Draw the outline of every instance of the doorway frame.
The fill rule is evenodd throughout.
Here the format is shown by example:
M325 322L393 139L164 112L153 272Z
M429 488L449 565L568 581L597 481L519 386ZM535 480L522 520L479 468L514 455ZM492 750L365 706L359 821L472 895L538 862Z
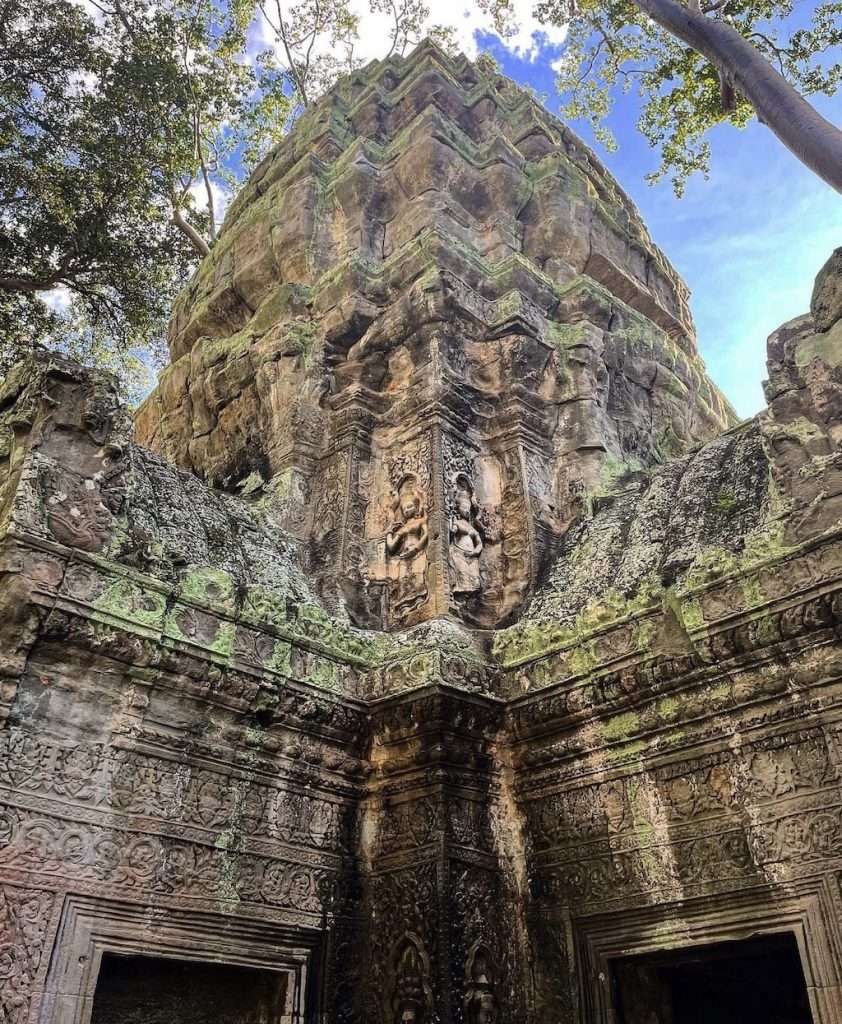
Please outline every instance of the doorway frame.
M842 982L839 971L842 937L830 880L816 879L813 884L799 885L799 891L782 895L767 888L691 899L682 903L647 907L579 919L573 922L578 972L581 983L580 1024L618 1024L610 960L786 933L795 936L814 1024L838 1024L842 1019Z
M93 1003L103 956L108 953L252 967L287 974L288 1005L280 1024L307 1024L320 1018L321 991L318 982L324 960L324 933L315 929L199 911L194 912L158 905L137 905L73 895L66 897L36 1019L39 1024L90 1024Z

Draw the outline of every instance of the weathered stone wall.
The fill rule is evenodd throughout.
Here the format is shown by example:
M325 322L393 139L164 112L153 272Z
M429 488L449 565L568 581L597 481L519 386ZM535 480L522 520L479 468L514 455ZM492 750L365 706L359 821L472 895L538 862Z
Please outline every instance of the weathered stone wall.
M797 936L814 1022L835 1021L842 1015L840 941L842 862L840 578L842 555L837 475L840 461L835 400L841 380L836 332L842 324L842 306L836 296L833 314L804 316L769 338L769 409L753 420L596 504L593 516L567 535L564 554L520 623L498 635L494 643L503 660L517 804L523 816L529 880L527 914L536 955L538 1019L614 1020L611 958L788 931ZM814 309L831 290L826 267L817 284Z
M277 965L289 960L289 1022L321 1013L388 1020L397 1005L450 1006L461 998L518 1000L513 951L474 904L480 889L496 906L504 887L487 816L498 787L488 748L499 730L500 703L478 695L472 715L435 695L446 677L482 694L494 674L452 629L387 641L331 619L310 596L294 539L284 537L258 507L211 489L130 444L109 380L54 357L28 366L7 381L0 426L4 442L3 628L4 632L0 855L6 898L3 939L11 950L2 1002L6 1020L82 1021L90 1010L102 949ZM427 695L416 704L400 702L372 715L361 698L413 687ZM449 750L440 774L430 776L432 747ZM461 918L449 909L457 897L465 908ZM430 898L441 909L435 929Z
M529 471L528 427L581 468L590 457L562 413L549 430L532 368L540 337L508 326L509 363L486 335L481 342L501 399L480 428L454 429L452 417L480 400L461 374L440 372L444 355L480 343L462 326L447 339L408 302L384 303L330 371L350 387L316 403L331 430L312 436L312 461L258 465L241 487L214 488L207 449L163 421L175 412L164 392L207 387L191 356L207 344L186 329L192 316L222 324L221 306L199 295L232 252L222 244L179 309L174 328L174 364L138 428L159 447L184 444L195 473L137 445L108 378L46 354L17 369L0 386L0 1019L8 1024L89 1024L103 957L135 955L255 967L283 977L279 1024L557 1024L614 1024L618 1010L611 969L614 958L786 932L796 941L815 1024L842 1020L842 687L842 572L839 253L819 276L811 314L779 329L769 341L769 408L753 420L717 432L713 418L689 428L673 458L635 458L605 430L563 522L542 530L550 486ZM465 131L490 121L525 131L515 142L537 158L553 130L553 165L588 179L576 202L626 211L625 234L651 255L649 277L636 277L688 329L681 287L649 242L626 199L570 136L507 86L425 47L409 62L389 62L346 84L264 166L225 226L229 241L276 174L344 159L329 144L343 121L388 136L432 103ZM359 545L362 493L396 507L381 539L405 568L384 580L360 576L343 592L343 554ZM397 362L414 352L393 404L370 400L375 422L361 447L382 456L358 460L364 393L379 359L350 358L352 345L389 335ZM310 435L257 413L247 398L237 412L261 452ZM326 261L366 248L362 232L331 233ZM332 524L321 538L289 516L285 479L314 523ZM401 429L434 410L439 425L413 449ZM486 180L475 168L464 180L436 170L444 198ZM495 504L479 484L496 458L505 469ZM298 224L281 251L312 254L312 237ZM635 307L614 278L609 303L622 320ZM696 396L707 387L687 332L679 346L696 371ZM419 142L412 173L420 178L438 150ZM500 595L516 594L517 620L503 628ZM432 191L412 216L444 213ZM614 338L605 345L625 361L637 348ZM576 270L579 286L596 280L596 264ZM535 269L511 280L528 297ZM495 428L512 435L498 448Z
M311 960L325 971L324 922L341 895L356 848L357 804L365 769L365 713L352 697L340 703L335 693L346 683L327 642L294 643L313 628L297 568L276 536L273 547L243 510L130 446L108 382L58 359L30 366L6 383L2 430L6 447L3 558L4 697L0 783L6 798L0 816L0 859L3 878L4 1020L18 1024L35 1016L64 1021L87 1019L102 945L141 952L271 959L277 947L290 963L291 1021L317 1002L320 979L307 974ZM273 668L268 679L249 665L259 648ZM258 614L265 629L259 636L244 623ZM283 640L272 623L295 620ZM341 668L353 675L358 660L353 655Z
M515 618L580 505L583 492L628 466L647 467L721 431L734 417L697 356L684 285L652 242L630 200L571 132L507 79L424 44L409 59L375 64L344 81L313 108L259 168L233 205L213 251L179 301L169 338L173 361L136 420L139 441L226 490L260 496L282 527L308 545L313 584L331 609L343 608L361 626L394 629L449 614L478 627L493 627Z

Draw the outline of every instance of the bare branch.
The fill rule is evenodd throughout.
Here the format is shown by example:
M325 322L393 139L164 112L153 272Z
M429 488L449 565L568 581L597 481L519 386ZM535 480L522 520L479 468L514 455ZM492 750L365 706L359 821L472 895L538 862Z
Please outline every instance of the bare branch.
M175 200L173 200L173 207L171 219L173 224L188 240L197 254L202 258L206 256L210 253L210 248L206 241L193 225L192 225L185 219L179 206L175 204Z
M213 190L203 153L200 139L199 148L199 153L200 165L206 192L209 223L209 232L211 241L215 241L217 236L216 222L215 218Z
M286 23L283 16L280 0L276 0L275 4L278 17L277 24L273 23L266 10L265 4L261 2L260 8L270 27L275 33L277 38L283 46L287 61L288 71L294 82L304 106L308 106L310 101L304 79L300 73L292 53L293 44L290 40Z
M778 63L779 69L782 76L785 76L785 68L783 60L783 56L789 56L789 50L779 47L769 36L756 30L748 35L748 39L756 38L765 44L774 54Z

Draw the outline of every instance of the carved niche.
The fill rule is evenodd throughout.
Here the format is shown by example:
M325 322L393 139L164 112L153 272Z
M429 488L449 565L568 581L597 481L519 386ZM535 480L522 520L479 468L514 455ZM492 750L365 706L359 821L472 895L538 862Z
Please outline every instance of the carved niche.
M477 944L468 957L466 968L465 989L465 1024L497 1024L498 1019L497 1004L495 993L495 972L491 955L483 945Z
M395 488L392 504L393 522L386 534L385 543L389 584L389 607L391 615L397 619L402 619L426 601L428 595L427 574L427 550L429 539L426 498L416 475L412 473L405 473L399 480Z
M432 994L429 978L429 960L420 938L408 932L397 946L394 958L394 979L390 1022L394 1024L430 1024L432 1012Z
M449 560L451 583L451 593L457 604L467 601L481 590L480 559L484 545L484 541L479 521L479 507L471 480L465 473L458 473L453 481L452 492L452 511L449 526Z

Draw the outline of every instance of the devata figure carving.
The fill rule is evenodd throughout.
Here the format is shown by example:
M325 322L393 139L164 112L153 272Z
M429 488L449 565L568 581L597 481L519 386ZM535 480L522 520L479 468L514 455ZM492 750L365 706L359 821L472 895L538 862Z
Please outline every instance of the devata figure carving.
M385 541L386 552L389 560L390 594L390 608L395 615L404 615L427 599L427 586L426 579L427 557L426 553L429 537L426 503L423 493L414 474L405 474L396 487L396 498L392 505L395 521L387 533Z
M675 968L697 962L709 979L709 1018L841 1024L842 1003L842 247L821 274L814 311L782 327L769 341L768 409L736 425L697 354L684 289L619 187L571 132L492 69L423 45L354 73L308 109L233 202L215 246L178 301L169 338L173 360L132 424L118 406L114 379L58 355L35 354L0 381L0 1024L137 1021L327 1024L667 1024ZM210 1015L195 1002L208 963L252 971ZM162 959L180 965L156 990ZM271 1014L258 1006L269 988L280 995ZM136 950L133 973L114 967Z
M466 1012L465 1017L467 1024L496 1024L497 1020L493 973L490 963L490 958L484 947L477 948L469 961L467 973L465 1003Z
M452 572L452 593L457 600L478 591L481 585L480 572L480 558L483 548L483 538L477 526L477 516L480 509L475 497L472 483L466 474L460 473L455 477L454 511L450 524L450 564Z
M412 938L406 938L398 954L395 975L395 989L393 1002L395 1011L393 1019L396 1024L426 1024L429 1018L427 1013L428 991L426 958Z

